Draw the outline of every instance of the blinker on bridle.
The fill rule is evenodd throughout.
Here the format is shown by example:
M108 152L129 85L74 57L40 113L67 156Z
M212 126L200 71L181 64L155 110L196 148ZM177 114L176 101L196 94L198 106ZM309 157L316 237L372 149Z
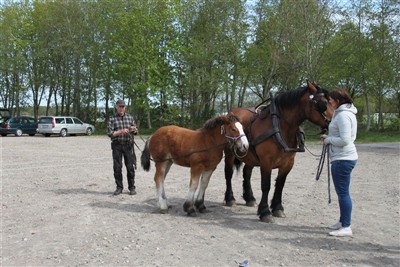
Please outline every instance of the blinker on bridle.
M325 112L327 109L327 105L323 101L314 99L316 96L321 97L325 96L324 95L324 93L319 93L317 94L311 94L309 97L310 101L314 103L316 107L316 110L323 116L326 121L330 122L330 121L327 117L325 113Z
M327 109L327 105L322 101L319 101L315 99L314 100L315 96L319 96L321 97L325 95L322 93L318 93L320 94L312 95L309 96L310 100L311 101L315 104L317 109L320 113L324 113Z

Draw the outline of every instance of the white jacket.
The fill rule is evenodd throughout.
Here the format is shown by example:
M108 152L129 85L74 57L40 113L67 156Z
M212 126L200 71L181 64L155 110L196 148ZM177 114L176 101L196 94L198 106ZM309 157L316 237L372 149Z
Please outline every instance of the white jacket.
M356 148L354 142L356 138L357 132L357 118L356 120L357 108L352 104L341 104L335 111L332 119L329 126L329 132L328 136L324 141L325 144L330 144L330 157L331 161L340 160L357 160L358 156Z

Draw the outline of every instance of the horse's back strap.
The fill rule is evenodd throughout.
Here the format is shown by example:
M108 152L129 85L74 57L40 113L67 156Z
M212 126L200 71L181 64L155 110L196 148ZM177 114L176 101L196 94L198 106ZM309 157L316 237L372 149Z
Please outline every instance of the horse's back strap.
M275 134L279 132L279 130L278 130L274 128L269 130L268 131L263 133L263 134L260 135L252 141L252 145L255 146L257 145L266 139L270 137L275 135Z
M286 152L303 152L305 151L304 144L304 133L300 128L296 136L299 146L298 148L289 148L286 143L283 139L280 131L279 118L276 111L276 106L274 97L271 96L270 112L272 119L272 129L269 130L258 136L258 137L251 141L252 146L254 146L254 147L263 141L268 138L273 137L276 143ZM254 118L251 123L255 120L255 116Z
M272 118L272 122L273 128L263 133L256 138L251 142L254 147L266 139L280 132L279 129L279 119L277 118L275 102L274 103L275 99L272 95L270 99L271 100L271 104L269 105L270 113ZM258 113L258 115L260 119L264 119L260 113ZM265 115L268 112L266 111L267 107L263 109ZM254 121L256 117L253 117L252 123Z

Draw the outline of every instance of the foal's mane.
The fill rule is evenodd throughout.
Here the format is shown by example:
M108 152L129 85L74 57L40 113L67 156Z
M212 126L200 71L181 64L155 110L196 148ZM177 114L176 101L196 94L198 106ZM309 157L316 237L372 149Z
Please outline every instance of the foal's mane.
M213 118L210 119L205 122L203 126L200 130L210 130L218 126L224 125L226 120L228 120L230 122L237 122L239 121L238 117L232 114L227 114L229 115L221 115L217 117Z

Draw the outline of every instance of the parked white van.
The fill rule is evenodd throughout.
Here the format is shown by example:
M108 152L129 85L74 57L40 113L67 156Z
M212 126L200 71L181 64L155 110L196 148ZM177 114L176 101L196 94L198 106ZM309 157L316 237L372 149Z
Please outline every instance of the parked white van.
M42 134L47 137L51 135L59 135L63 137L70 135L78 135L82 134L91 135L95 131L95 127L93 125L82 122L81 120L75 117L61 116L47 116L45 117L41 117L38 124L37 133Z

